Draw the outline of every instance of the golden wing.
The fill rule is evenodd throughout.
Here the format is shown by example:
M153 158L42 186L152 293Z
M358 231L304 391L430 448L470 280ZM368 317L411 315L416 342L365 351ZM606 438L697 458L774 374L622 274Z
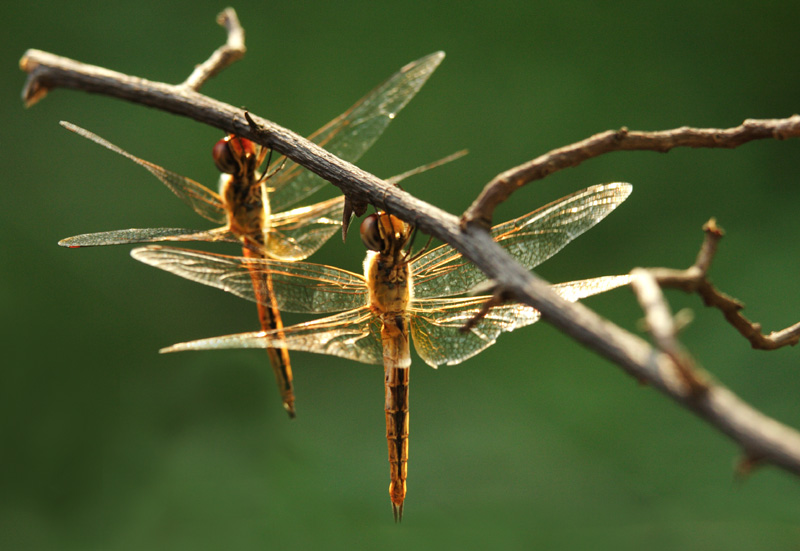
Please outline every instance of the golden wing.
M522 217L493 227L491 231L492 237L524 266L530 270L554 255L576 237L592 227L612 211L630 195L632 187L625 183L613 183L604 185L593 186L558 200ZM414 261L411 266L414 277L414 296L418 298L432 298L456 295L467 292L480 282L485 281L486 277L480 270L449 245L443 245L426 253Z
M303 260L315 252L335 233L340 230L344 200L344 196L322 202L275 214L270 219L270 226L267 238L266 252L271 257L279 260L290 261Z
M159 351L165 353L193 350L208 350L237 348L272 348L281 347L296 351L302 351L335 356L370 364L383 364L383 353L381 337L381 321L366 307L361 307L328 317L268 332L261 331L223 336L175 344Z
M488 314L467 333L461 332L461 328L479 312L483 304L489 297L480 297L432 299L414 300L410 308L411 316L411 333L416 351L425 362L435 368L441 365L452 365L457 364L477 354L495 342L500 333L509 331L537 322L540 316L539 312L530 307L517 304L504 304L491 309Z
M360 100L344 113L310 136L309 140L323 147L329 152L349 162L356 162L380 136L388 125L417 93L444 58L444 52L436 52L407 65ZM284 167L267 183L273 191L269 196L273 211L284 210L323 186L326 182L315 174L289 160ZM281 158L274 163L282 163Z
M131 256L142 262L193 281L224 290L245 299L274 305L281 311L308 313L327 313L358 308L367 304L367 289L363 276L337 268L304 262L287 262L213 254L191 250L157 246L149 246L131 250ZM274 302L270 303L267 298L255 297L252 276L256 274L268 275L273 286Z
M144 160L133 155L93 133L68 122L60 121L62 126L98 144L127 158L146 169L158 178L176 195L200 215L209 220L221 224L226 223L227 217L220 196L196 181L187 178Z
M479 312L488 296L479 297L412 300L410 310L412 314L411 331L415 348L422 359L434 368L440 365L455 365L473 356L493 344L499 335L539 321L540 313L530 306L519 304L505 304L492 308L468 333L461 332L461 328ZM567 300L572 302L628 284L630 280L630 275L601 277L552 285L551 289Z
M72 248L124 244L150 243L167 241L171 242L192 241L225 242L240 243L239 239L224 228L219 228L212 230L197 230L178 228L134 228L123 230L117 230L77 235L60 240L57 245Z

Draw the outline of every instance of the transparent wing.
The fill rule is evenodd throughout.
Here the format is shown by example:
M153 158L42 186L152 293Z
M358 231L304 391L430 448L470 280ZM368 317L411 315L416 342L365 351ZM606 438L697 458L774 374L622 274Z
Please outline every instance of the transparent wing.
M267 248L267 255L278 260L291 261L303 260L313 253L335 233L341 229L342 212L345 198L341 196L334 199L276 214L271 217Z
M519 304L505 304L492 308L486 316L467 333L463 333L459 330L480 311L482 305L489 297L484 296L459 299L433 299L413 300L411 309L412 315L411 330L416 350L424 361L434 367L457 364L475 355L494 343L499 335L536 322L540 317L540 313L530 306ZM572 302L628 284L630 280L630 275L601 277L559 284L551 287L559 295Z
M148 170L166 185L171 191L203 217L211 221L221 224L226 223L226 216L221 199L219 195L195 181L172 172L152 163L139 158L129 153L91 132L68 122L61 121L61 126L129 159Z
M60 240L58 245L73 248L125 244L146 243L168 241L193 241L230 242L239 243L238 239L225 228L206 231L176 228L149 228L145 229L128 229L78 235Z
M444 58L444 52L437 52L409 64L360 100L347 111L310 136L310 140L346 161L356 162L378 138L400 110L413 98ZM284 168L270 179L269 186L274 190L270 197L272 208L276 211L283 210L312 193L326 183L320 177L288 160Z
M139 261L199 283L218 288L249 300L268 304L268 302L255 296L253 286L253 276L268 277L271 283L276 307L281 311L308 313L321 313L336 312L361 307L367 303L367 289L363 276L332 267L302 262L286 262L254 258L235 257L160 246L150 246L131 250L131 255Z
M271 225L266 255L275 259L289 261L303 260L312 254L334 234L341 228L344 197L340 197L312 205L298 208L273 215L270 220ZM403 180L459 158L467 154L465 149L438 160L418 167L387 179L389 183L396 184Z
M468 150L464 149L456 152L438 160L415 168L386 179L386 182L393 185L396 185L408 178L425 172L432 169L453 161L462 157L468 153Z
M629 284L632 277L628 274L615 276L605 276L551 285L551 289L565 299L571 302L576 302L581 299L621 287Z
M500 334L536 322L540 317L539 312L530 307L517 304L502 305L491 309L488 314L467 333L462 333L460 329L481 310L482 305L489 297L483 297L432 299L414 300L411 309L411 331L416 351L425 362L433 367L457 364L473 356L493 344Z
M558 200L527 215L493 227L491 231L492 237L524 266L531 269L557 253L573 239L592 227L612 211L630 195L632 187L625 183L613 183L604 185L593 186ZM414 296L420 298L442 297L465 293L487 278L480 270L450 246L444 245L427 252L411 264L414 277Z
M368 307L362 307L325 318L268 332L263 331L230 335L176 344L161 350L162 353L193 350L206 350L240 348L286 348L290 350L330 355L370 364L383 364L383 357L380 320L372 314Z

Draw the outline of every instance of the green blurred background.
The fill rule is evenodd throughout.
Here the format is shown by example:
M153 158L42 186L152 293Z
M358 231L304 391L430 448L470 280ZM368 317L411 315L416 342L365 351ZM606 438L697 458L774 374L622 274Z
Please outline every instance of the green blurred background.
M158 356L157 349L174 342L257 328L253 304L146 267L129 258L127 247L66 251L56 240L79 233L131 227L209 227L142 169L58 127L59 119L77 123L146 159L213 186L217 178L209 150L221 133L189 120L99 96L59 89L27 111L18 99L25 77L16 66L26 48L37 48L153 80L180 82L225 39L213 20L224 4L205 2L85 2L11 3L3 5L2 162L6 190L0 280L6 360L0 370L0 549L445 549L528 548L661 549L797 549L800 542L798 479L770 467L741 482L731 474L739 451L721 434L543 323L500 338L499 344L460 366L432 370L417 360L413 369L410 479L405 521L394 527L389 504L381 369L322 356L294 353L298 419L287 420L263 352L250 350ZM359 165L384 177L468 147L469 157L409 181L405 189L453 213L461 213L485 183L502 170L611 127L658 131L683 125L731 127L748 118L786 117L798 111L798 2L667 3L497 2L473 8L459 2L282 3L244 1L234 5L247 32L248 56L208 83L202 91L308 135L406 63L441 48L449 55L430 81ZM748 303L746 314L773 331L800 319L797 161L800 141L751 143L737 150L676 150L666 155L644 152L611 154L525 187L498 210L497 222L592 184L619 180L634 183L634 195L616 212L538 271L555 282L627 271L636 266L685 267L692 262L702 239L700 226L713 215L727 231L711 275L721 288ZM755 351L696 298L670 292L673 309L693 308L696 319L681 336L700 363L754 406L790 425L800 426L800 350ZM635 332L640 314L629 291L621 290L589 300L587 304ZM359 271L364 249L356 238L343 245L334 238L313 260Z

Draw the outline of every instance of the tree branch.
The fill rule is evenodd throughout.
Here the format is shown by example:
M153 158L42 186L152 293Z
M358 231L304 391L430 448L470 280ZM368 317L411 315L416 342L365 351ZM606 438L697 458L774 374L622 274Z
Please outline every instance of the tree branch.
M719 309L730 324L743 336L748 340L754 349L771 350L789 345L793 346L800 342L800 322L782 330L765 335L761 331L761 325L750 321L740 313L745 304L716 289L707 276L712 261L716 252L718 243L725 233L716 225L716 221L712 218L703 227L705 238L694 264L685 270L675 270L664 268L652 268L647 270L658 284L663 287L680 289L688 293L697 293L703 300L705 305Z
M457 217L419 200L378 178L332 155L294 133L260 117L251 116L253 124L248 124L241 110L199 94L195 90L207 77L190 78L182 85L169 85L126 75L36 50L28 50L20 62L21 68L30 74L22 97L28 106L43 98L47 92L60 87L107 95L185 116L272 148L339 187L350 198L368 202L390 212L454 247L493 279L499 293L538 309L546 320L585 345L617 364L638 380L643 380L704 419L738 444L749 457L773 464L800 476L800 434L755 410L721 385L709 383L703 394L695 392L670 354L656 350L643 340L602 318L581 304L567 302L550 290L548 284L519 265L476 224L460 225ZM492 208L477 208L477 219L486 220L498 197L518 187L525 178L532 179L609 151L624 149L663 149L693 143L726 143L731 145L759 137L783 138L797 135L800 118L793 117L784 121L750 121L739 130L721 131L699 131L688 129L653 134L620 132L602 134L539 158L526 165L532 177L519 168L505 173L510 184L490 186L491 200L484 199ZM211 76L224 65L210 60L200 67L217 67L202 73Z
M671 359L683 380L693 394L699 396L708 391L709 385L704 376L698 372L695 361L678 342L676 336L677 331L672 315L661 290L654 276L649 271L639 268L631 271L632 278L631 287L645 314L648 329L653 337L657 347Z
M231 8L227 8L217 16L217 23L226 28L228 35L227 43L216 50L208 60L197 66L183 84L186 88L197 91L205 82L244 56L246 49L244 42L244 31L239 22L236 12Z
M462 226L474 224L487 229L491 227L494 209L519 188L530 182L541 179L559 170L577 166L586 160L615 151L647 150L665 153L676 147L707 148L735 148L750 141L762 139L774 139L781 140L800 137L800 114L784 119L747 119L740 126L727 129L702 129L686 127L654 132L630 131L624 127L616 131L610 130L597 134L579 142L553 150L533 160L503 172L486 185L479 196L460 218Z

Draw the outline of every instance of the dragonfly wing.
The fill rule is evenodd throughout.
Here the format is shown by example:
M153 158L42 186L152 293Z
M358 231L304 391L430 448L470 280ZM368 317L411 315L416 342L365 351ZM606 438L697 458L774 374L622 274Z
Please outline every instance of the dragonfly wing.
M480 297L413 300L412 305L412 335L417 352L424 361L434 367L457 364L475 355L494 343L499 335L536 322L540 317L540 313L530 306L519 304L504 304L493 308L467 333L461 332L461 328L479 312L483 304L489 297ZM629 275L607 276L552 285L551 289L568 301L572 302L628 284L631 280Z
M461 150L438 160L415 168L386 179L386 182L395 186L407 178L417 175L455 160L464 156L469 152L466 150Z
M629 284L631 279L630 274L615 276L605 276L551 285L551 289L565 299L571 302L575 302L584 298L605 292Z
M239 243L238 239L232 234L224 229L206 231L176 228L149 228L145 229L128 229L78 235L60 240L58 245L71 248L126 244L144 243L168 241L218 241Z
M271 218L267 250L269 257L281 260L292 261L303 260L312 254L337 231L342 227L344 197L340 196L323 202L275 214ZM403 180L456 159L466 154L465 149L435 162L424 165L387 179L389 183L396 184Z
M625 183L612 183L604 185L593 186L558 200L527 215L493 227L491 231L492 237L524 266L530 270L558 252L573 239L592 227L612 211L630 195L632 187ZM414 290L415 296L421 298L449 296L465 293L487 278L477 267L448 245L442 245L419 257L412 265L415 285Z
M270 257L280 260L291 261L303 260L312 254L334 234L341 228L342 212L345 198L341 196L336 198L309 206L298 208L273 215L270 220L267 250Z
M131 255L139 261L199 283L218 288L248 300L270 304L267 299L254 295L252 275L267 275L271 281L275 305L280 311L308 313L325 313L353 309L365 305L367 301L367 289L363 276L332 267L302 262L286 262L254 258L235 257L160 246L150 246L131 250Z
M230 335L176 344L161 350L162 353L193 350L204 350L238 348L270 348L283 347L291 350L330 355L370 364L383 364L383 356L381 334L381 322L366 306L325 318L268 332L263 331Z
M491 309L487 315L468 332L461 332L462 327L479 313L483 304L489 297L484 296L459 299L431 299L415 300L412 304L412 312L411 331L416 351L424 361L433 367L441 365L455 365L473 356L493 344L501 333L510 331L537 322L540 316L539 312L531 307L518 304L504 304Z
M69 130L127 158L146 169L164 183L171 191L203 217L213 222L221 224L226 223L227 218L221 199L219 195L195 181L177 174L133 155L91 132L63 120L60 124Z
M410 63L356 103L349 109L308 138L343 160L355 162L373 145L396 115L416 94L444 58L444 52L437 52ZM315 191L325 183L319 176L290 161L268 183L274 190L270 197L273 209L277 211L283 210Z

